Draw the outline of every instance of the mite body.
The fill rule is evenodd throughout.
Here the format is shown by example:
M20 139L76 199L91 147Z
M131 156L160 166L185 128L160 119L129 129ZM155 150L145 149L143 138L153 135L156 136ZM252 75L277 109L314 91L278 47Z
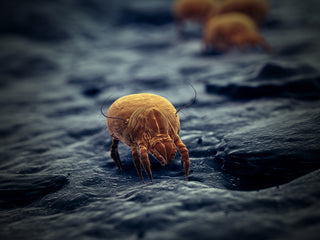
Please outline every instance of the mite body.
M263 0L225 0L220 4L219 9L216 14L223 14L235 12L241 13L245 14L253 19L256 23L256 24L260 24L266 16L268 12L269 8L267 1Z
M211 16L215 15L217 8L217 4L212 0L176 0L173 6L173 14L176 19L176 20L181 31L183 26L184 22L189 21L198 22L196 23L204 24Z
M259 45L263 48L268 52L271 53L271 47L263 37L259 34L257 25L255 23L251 18L246 15L239 13L230 13L228 14L219 15L210 19L207 23L204 30L203 37L203 44L205 49L212 48L217 49L221 51L228 51L235 47L243 50L250 46Z
M109 132L112 137L111 156L120 170L122 170L122 166L118 150L118 146L119 140L131 148L134 164L137 170L139 176L144 183L142 172L142 166L152 182L152 175L150 162L148 156L148 152L154 156L163 166L172 162L175 157L178 148L181 155L181 163L185 168L186 180L188 180L188 174L190 165L188 151L178 135L180 130L180 123L177 111L171 103L166 99L157 95L146 93L134 94L122 97L116 100L110 107L107 113L107 127Z

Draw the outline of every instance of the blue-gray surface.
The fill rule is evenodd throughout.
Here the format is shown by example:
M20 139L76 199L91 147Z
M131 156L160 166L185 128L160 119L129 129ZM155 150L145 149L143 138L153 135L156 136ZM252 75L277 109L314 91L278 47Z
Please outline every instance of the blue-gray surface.
M244 53L236 50L225 54L202 54L199 28L188 26L188 33L182 38L177 35L170 9L172 1L166 0L107 1L97 0L16 1L1 2L0 13L0 87L0 136L0 239L129 239L318 239L320 224L320 124L320 81L319 4L315 1L284 0L271 2L271 11L260 31L274 48L274 54L269 55L258 49L252 49ZM105 119L100 113L100 105L108 98L105 110L117 97L140 92L149 92L165 96L178 107L192 100L193 94L189 81L198 90L197 103L185 109L180 114L182 128L180 135L190 152L191 169L189 182L185 182L178 153L174 164L164 167L152 159L153 183L142 184L133 165L130 149L121 143L119 150L125 170L120 173L110 157L111 139L105 126Z

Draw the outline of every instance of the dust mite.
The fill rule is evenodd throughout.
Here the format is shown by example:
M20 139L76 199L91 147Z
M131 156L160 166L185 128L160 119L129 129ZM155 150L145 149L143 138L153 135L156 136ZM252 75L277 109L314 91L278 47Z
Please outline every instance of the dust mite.
M172 11L177 23L180 33L183 29L183 26L185 22L189 21L196 22L202 25L211 17L215 15L218 8L217 9L217 4L215 1L211 0L175 0L173 6Z
M240 50L244 50L251 46L258 45L262 47L267 53L272 53L272 49L268 42L262 37L258 31L258 28L256 24L251 18L244 14L240 13L227 13L225 14L219 15L211 19L207 22L205 27L202 41L204 50L205 50L211 47L224 51L228 51L235 47L239 48Z
M120 171L122 170L122 165L118 151L119 140L131 148L134 164L141 180L145 183L142 174L142 166L152 182L153 181L150 162L148 156L148 152L158 160L162 166L173 162L178 148L181 155L181 167L185 169L186 180L188 181L188 177L190 162L187 148L178 135L180 130L180 123L178 113L181 109L186 107L194 103L196 98L196 92L193 101L177 110L166 98L160 96L148 93L143 93L128 95L117 99L110 107L106 115L101 111L106 118L108 130L112 138L111 152L111 156L115 162Z
M229 13L242 13L250 17L257 25L261 24L267 15L267 14L269 10L269 5L267 1L265 0L225 0L220 4L219 9L217 12L218 15Z

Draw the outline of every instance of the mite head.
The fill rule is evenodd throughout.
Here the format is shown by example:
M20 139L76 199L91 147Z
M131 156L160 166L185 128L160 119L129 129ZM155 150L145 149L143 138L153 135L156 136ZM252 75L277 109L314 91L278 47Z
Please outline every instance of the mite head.
M159 134L151 139L149 143L148 149L151 154L160 162L162 166L172 162L174 160L177 150L173 140L167 135L163 134Z
M167 164L172 162L176 154L176 147L173 140L168 133L173 130L171 130L170 120L160 109L156 108L152 108L145 110L144 115L145 116L144 125L146 127L146 131L148 150L163 166Z

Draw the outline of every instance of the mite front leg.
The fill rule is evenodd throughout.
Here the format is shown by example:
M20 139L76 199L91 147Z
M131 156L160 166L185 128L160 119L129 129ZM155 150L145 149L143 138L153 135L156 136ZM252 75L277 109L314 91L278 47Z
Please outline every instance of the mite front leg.
M152 183L153 181L151 169L151 165L148 156L147 148L146 147L143 143L139 143L140 160L140 162L142 165L144 169L151 181Z
M139 158L139 154L137 149L136 147L132 147L132 154L134 162L134 164L139 176L143 182L144 184L145 182L142 175L141 163Z
M122 166L118 150L119 139L112 137L111 154L112 159L114 160L119 170L122 171Z
M185 144L183 143L179 137L180 136L176 136L175 143L180 153L181 157L181 164L182 168L185 167L186 181L188 181L188 178L190 163L188 151Z

